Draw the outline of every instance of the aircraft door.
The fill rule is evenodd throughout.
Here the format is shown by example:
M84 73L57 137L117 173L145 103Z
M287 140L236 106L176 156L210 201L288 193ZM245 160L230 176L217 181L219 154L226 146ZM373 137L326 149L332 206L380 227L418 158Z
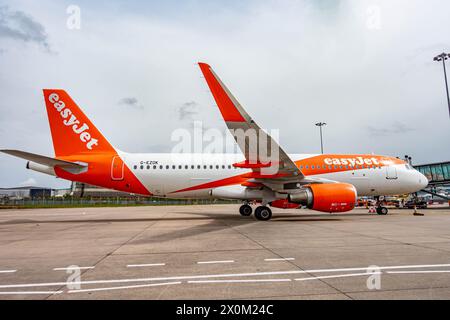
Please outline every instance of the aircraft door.
M386 169L386 178L389 180L394 180L398 179L397 170L395 167L391 166L387 166Z
M113 157L111 167L111 179L115 181L120 181L124 179L124 163L122 159L118 156L114 156L116 157Z

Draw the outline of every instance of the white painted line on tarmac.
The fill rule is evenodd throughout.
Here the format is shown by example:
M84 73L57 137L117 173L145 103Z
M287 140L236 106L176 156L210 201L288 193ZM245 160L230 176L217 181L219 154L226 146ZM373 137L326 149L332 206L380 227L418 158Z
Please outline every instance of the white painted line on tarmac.
M0 273L13 273L17 272L17 270L0 270Z
M13 291L11 292L0 292L0 295L30 295L35 294L40 295L59 294L63 293L63 291Z
M269 259L265 259L263 260L267 262L280 261L293 261L296 259L294 258L273 258Z
M88 266L86 267L65 267L57 268L53 268L54 271L59 271L76 270L86 270L93 269L96 267L94 266Z
M127 265L127 268L131 268L144 267L149 267L160 266L164 266L167 264L163 263L154 263L152 264L133 264Z
M287 271L265 272L230 274L195 275L187 276L158 277L152 278L113 279L109 280L95 280L75 282L71 282L72 285L80 284L81 285L95 284L118 283L146 282L155 281L172 281L177 280L198 279L221 278L243 277L260 276L283 275L315 273L345 272L356 271L367 271L369 267L361 267L359 268L351 268L329 269L297 270ZM43 287L56 286L65 286L67 282L52 282L48 283L34 283L22 284L0 285L0 289L5 288ZM450 264L438 264L434 265L419 265L397 266L391 266L379 267L379 270L411 269L422 268L450 267ZM372 273L366 273L369 275Z
M450 273L450 270L430 270L426 271L388 271L385 273L392 274L422 274L445 273Z
M187 281L187 283L195 284L208 283L251 283L272 282L290 282L293 280L291 279L236 279L232 279L228 280L199 280Z
M85 289L73 290L69 290L68 293L75 293L90 292L103 291L116 290L131 289L149 287L164 286L171 285L180 284L183 282L168 282L164 283L149 284L143 285L125 286L113 287L101 288Z
M381 272L377 272L369 273L365 272L367 273L344 274L337 275L323 276L313 277L301 278L293 279L296 281L302 281L317 280L324 279L343 278L350 277L367 276L378 275L382 274Z
M236 261L232 260L225 260L221 261L200 261L196 263L198 264L222 264L233 263Z

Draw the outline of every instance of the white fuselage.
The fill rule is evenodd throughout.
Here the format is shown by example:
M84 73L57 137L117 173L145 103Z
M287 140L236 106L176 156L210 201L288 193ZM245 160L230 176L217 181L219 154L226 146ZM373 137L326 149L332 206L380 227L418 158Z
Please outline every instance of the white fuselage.
M120 152L121 156L128 167L151 193L155 196L177 198L209 198L212 189L222 187L225 179L229 180L252 171L251 170L235 168L233 164L245 161L244 155L232 154L135 154ZM406 164L397 163L389 165L360 167L344 166L344 171L341 166L330 166L331 170L325 173L314 174L315 169L311 169L305 175L309 178L317 178L352 184L356 187L359 196L399 195L416 192L426 187L428 181L423 175ZM293 154L289 156L295 161L313 159L319 155L301 154Z

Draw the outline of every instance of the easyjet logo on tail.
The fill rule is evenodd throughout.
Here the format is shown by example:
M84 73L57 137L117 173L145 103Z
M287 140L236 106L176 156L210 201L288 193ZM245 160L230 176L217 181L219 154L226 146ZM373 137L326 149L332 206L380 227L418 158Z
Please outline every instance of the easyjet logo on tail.
M49 102L53 104L54 108L58 111L60 115L63 120L63 124L68 127L72 127L74 133L78 135L81 141L86 144L86 149L92 150L94 146L98 146L98 139L93 138L89 132L88 133L89 127L86 123L81 124L70 108L66 107L65 103L60 99L59 95L55 93L51 93L49 96Z

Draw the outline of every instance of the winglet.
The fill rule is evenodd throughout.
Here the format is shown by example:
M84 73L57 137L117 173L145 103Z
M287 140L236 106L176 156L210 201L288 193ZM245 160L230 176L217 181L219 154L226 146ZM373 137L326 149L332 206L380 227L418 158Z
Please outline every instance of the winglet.
M214 98L223 117L226 122L244 122L246 121L244 117L239 110L236 100L229 91L226 87L217 76L209 65L205 63L199 62L199 66L202 72L211 91Z

